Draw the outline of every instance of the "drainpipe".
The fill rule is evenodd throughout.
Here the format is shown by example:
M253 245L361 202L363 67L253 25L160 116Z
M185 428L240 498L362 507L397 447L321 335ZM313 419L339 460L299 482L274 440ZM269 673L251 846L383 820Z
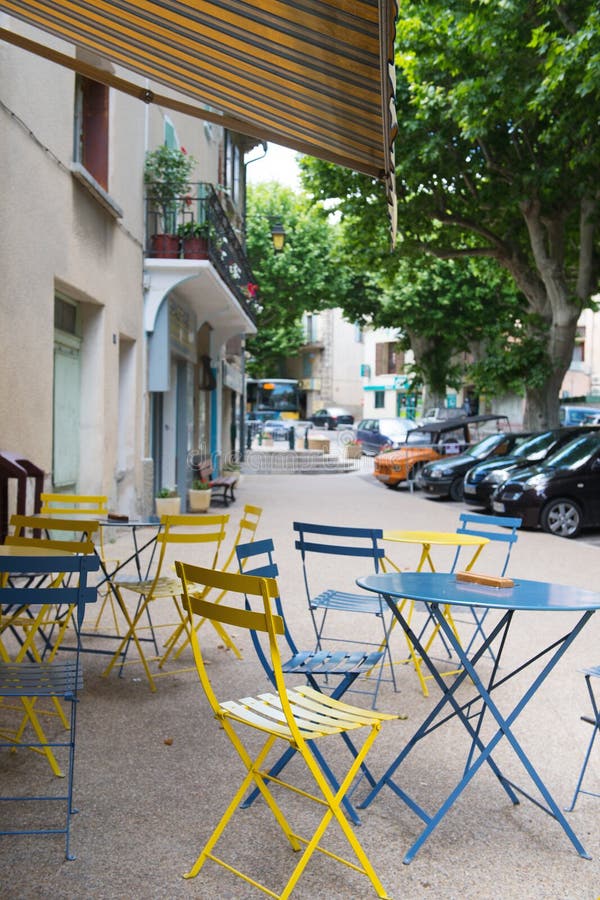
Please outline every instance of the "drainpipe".
M245 352L245 336L242 336L241 370L242 380L242 391L239 418L239 430L240 462L243 462L245 458L246 438L245 430L246 398ZM265 157L267 153L268 146L266 141L262 141L262 154L249 160L244 162L244 197L243 220L243 247L245 253L246 247L246 229L247 207L247 169L248 165Z

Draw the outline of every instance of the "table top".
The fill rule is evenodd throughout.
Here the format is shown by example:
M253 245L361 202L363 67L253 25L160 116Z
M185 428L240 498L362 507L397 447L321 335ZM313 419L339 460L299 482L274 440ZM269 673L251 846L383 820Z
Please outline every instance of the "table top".
M457 581L456 574L424 572L393 573L360 577L356 582L361 588L393 597L461 606L475 606L508 610L539 611L584 611L600 609L600 593L572 586L514 578L514 588L498 588Z
M432 545L461 546L482 546L489 543L489 538L477 535L455 532L418 531L406 530L384 530L383 535L383 540L400 542L405 543L414 543Z

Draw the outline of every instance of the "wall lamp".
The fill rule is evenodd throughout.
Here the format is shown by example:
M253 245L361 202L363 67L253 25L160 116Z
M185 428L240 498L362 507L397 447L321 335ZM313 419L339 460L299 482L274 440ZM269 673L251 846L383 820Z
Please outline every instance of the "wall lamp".
M278 253L282 251L284 247L286 237L286 233L280 220L271 220L271 234L274 252Z

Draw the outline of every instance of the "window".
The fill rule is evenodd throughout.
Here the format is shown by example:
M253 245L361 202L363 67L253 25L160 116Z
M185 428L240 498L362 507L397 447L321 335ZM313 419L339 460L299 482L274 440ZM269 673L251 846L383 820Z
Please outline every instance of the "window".
M241 169L243 164L240 148L234 141L230 132L225 131L224 144L224 162L223 181L224 185L227 189L230 199L235 203L239 200L240 190Z
M76 79L75 118L75 134L74 161L81 164L104 190L108 190L108 167L109 135L108 124L109 90L108 86L79 75Z
M383 409L385 406L385 391L379 390L374 392L374 405L375 409Z
M398 350L398 346L396 342L384 342L376 344L376 354L375 375L394 374L398 374L402 373L404 365L404 354Z
M585 356L585 326L577 326L573 350L572 359L572 363L580 363L584 362Z

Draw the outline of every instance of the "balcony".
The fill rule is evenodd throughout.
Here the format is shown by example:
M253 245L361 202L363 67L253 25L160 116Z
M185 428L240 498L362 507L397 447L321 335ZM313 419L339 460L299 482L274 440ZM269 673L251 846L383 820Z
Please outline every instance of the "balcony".
M197 308L212 325L231 335L254 332L257 312L256 288L252 271L239 241L212 185L207 183L194 183L186 196L171 198L160 205L146 200L146 242L144 266L150 283L146 285L149 296L146 313L146 330L152 332L157 311L167 291L176 288Z

